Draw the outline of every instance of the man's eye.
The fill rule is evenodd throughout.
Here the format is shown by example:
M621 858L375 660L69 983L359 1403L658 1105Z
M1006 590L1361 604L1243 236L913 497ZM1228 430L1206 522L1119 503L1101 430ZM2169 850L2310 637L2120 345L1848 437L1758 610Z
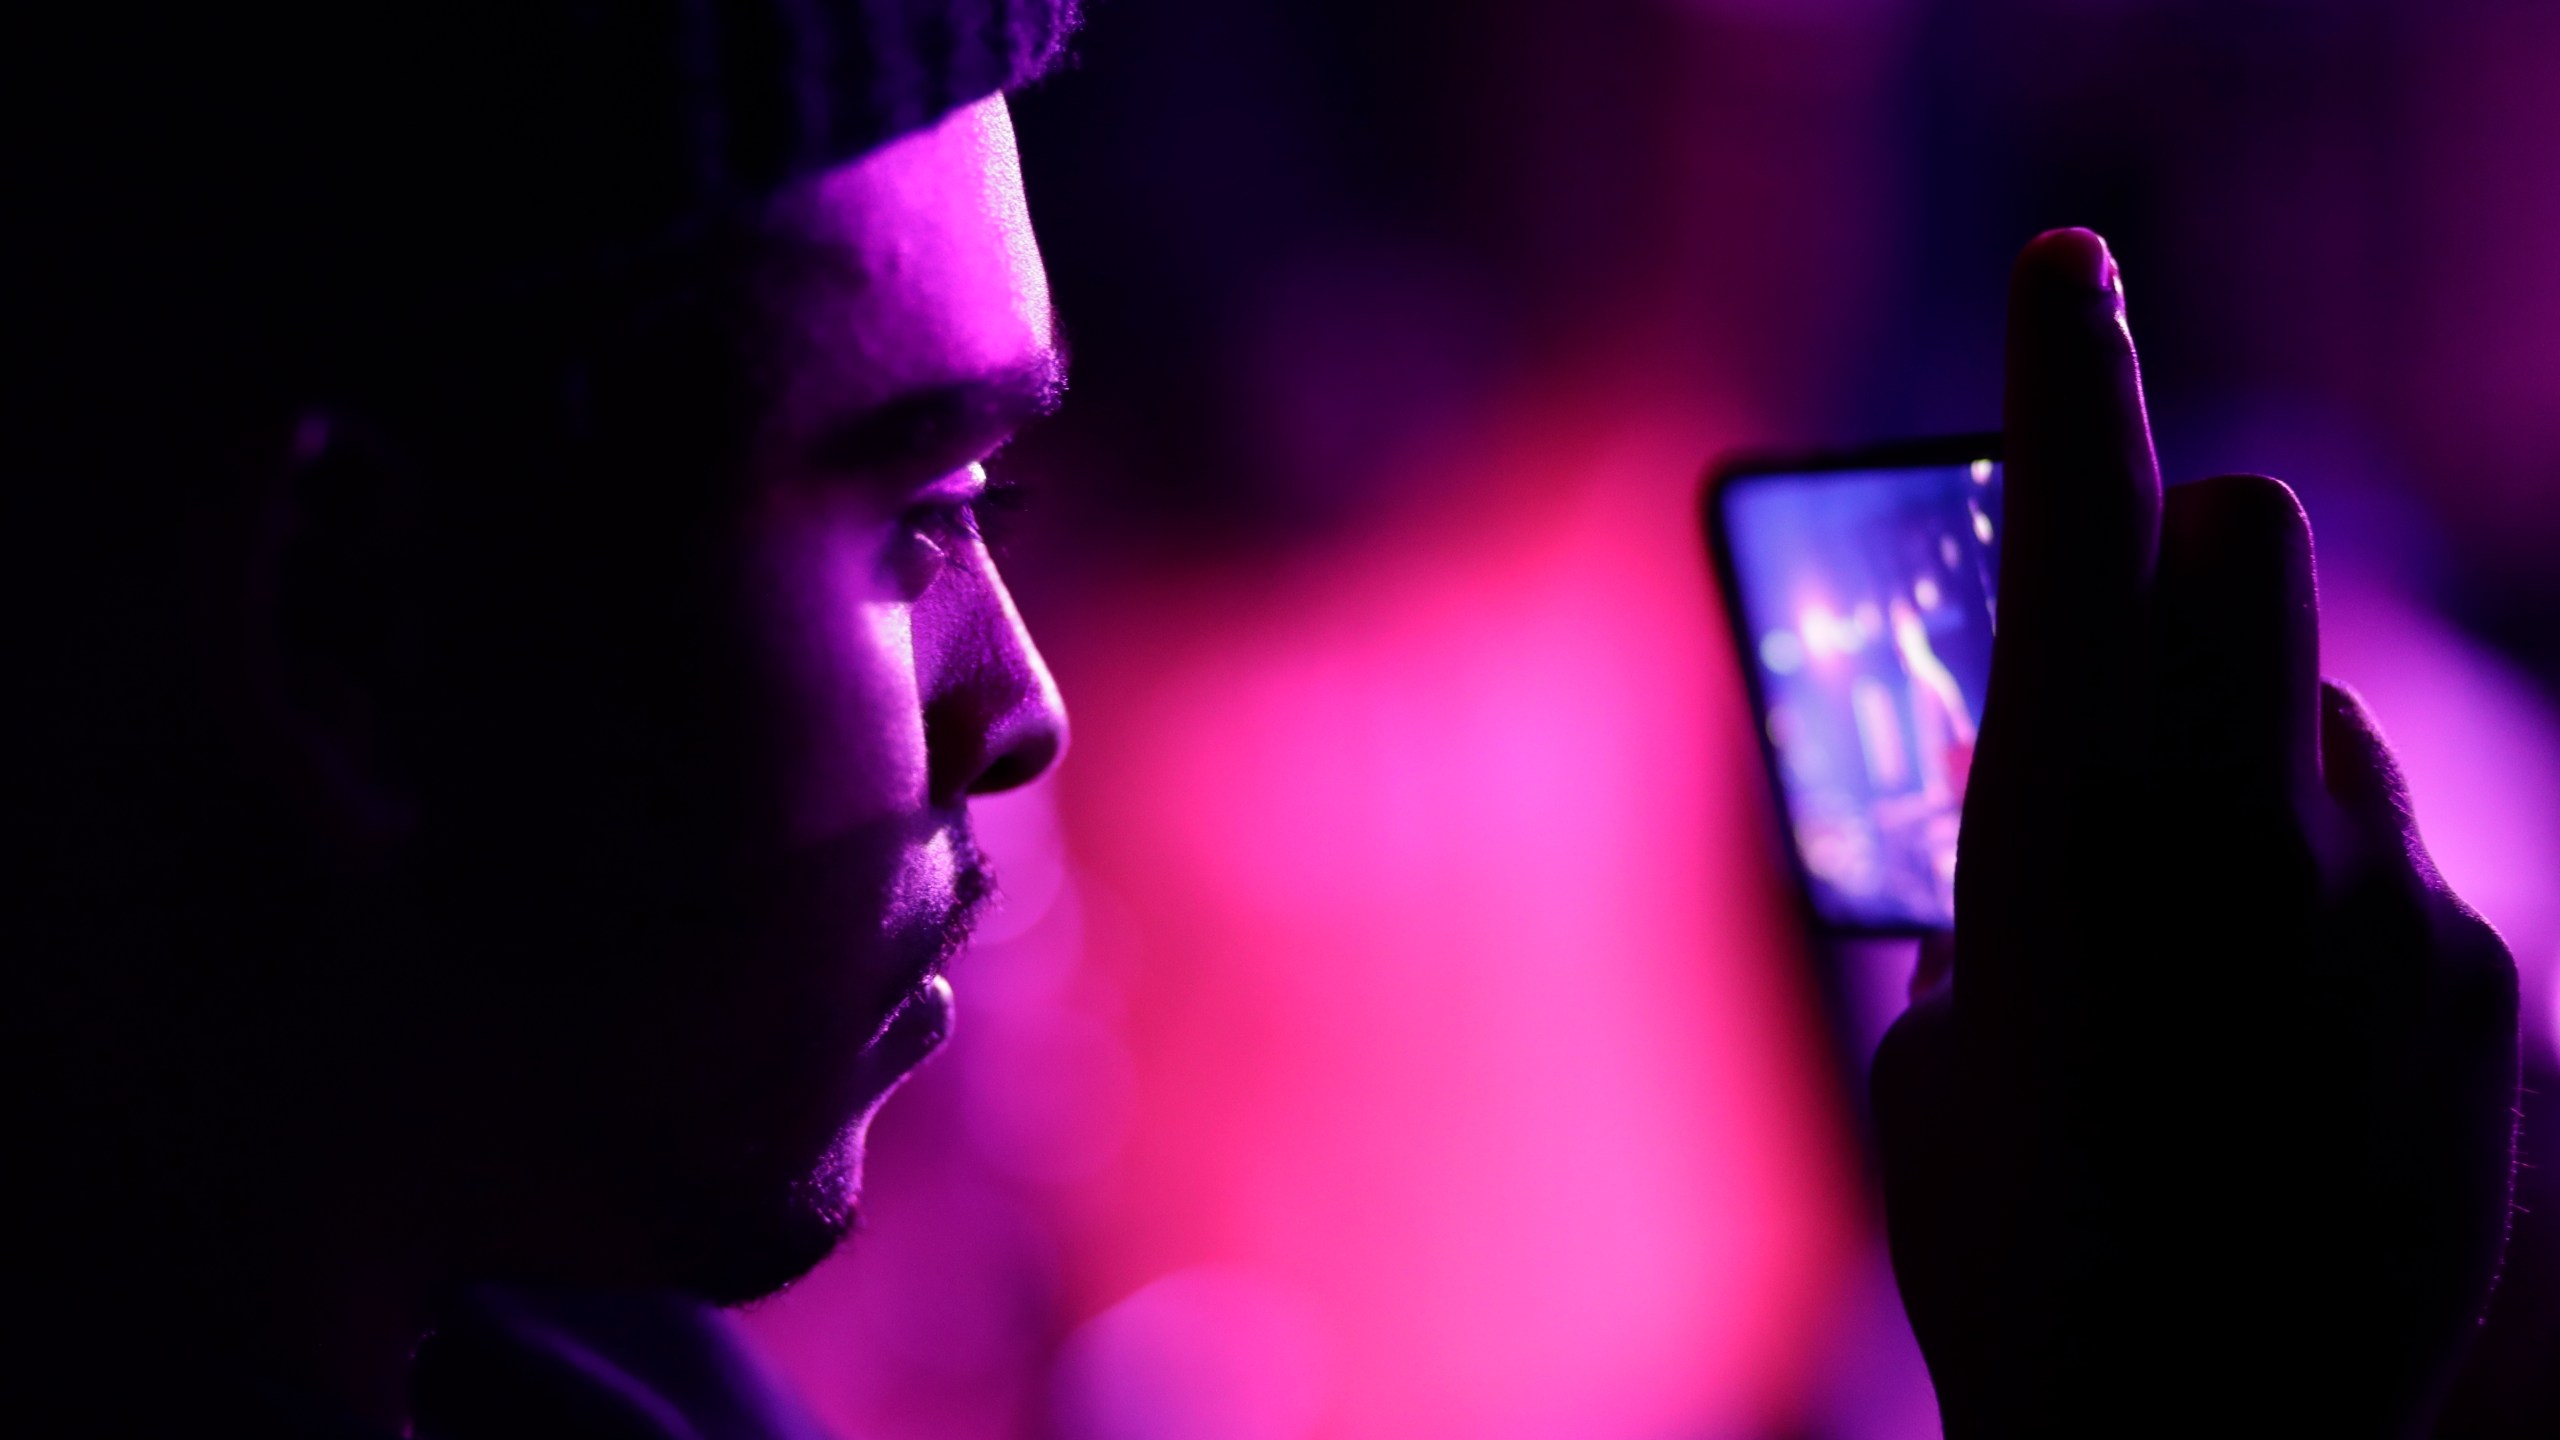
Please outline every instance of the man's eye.
M978 520L975 503L970 500L948 500L911 507L906 518L907 525L918 533L932 537L947 550L954 549L978 537Z
M938 579L955 553L977 538L976 517L967 501L948 501L913 506L901 517L892 538L888 566L893 582L904 597L911 600L921 596Z

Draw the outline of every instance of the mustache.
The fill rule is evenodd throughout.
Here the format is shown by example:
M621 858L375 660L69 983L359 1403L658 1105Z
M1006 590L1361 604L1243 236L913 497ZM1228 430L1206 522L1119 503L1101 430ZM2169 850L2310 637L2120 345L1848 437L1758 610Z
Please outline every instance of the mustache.
M952 855L951 895L939 922L936 957L925 978L944 972L966 947L972 934L999 892L996 877L965 811L946 828Z
M757 893L768 920L761 928L785 945L817 953L835 951L849 938L869 934L873 944L886 943L894 953L880 958L907 990L923 985L959 955L999 890L995 874L962 809L907 814L855 827L785 858ZM925 862L938 851L940 863Z

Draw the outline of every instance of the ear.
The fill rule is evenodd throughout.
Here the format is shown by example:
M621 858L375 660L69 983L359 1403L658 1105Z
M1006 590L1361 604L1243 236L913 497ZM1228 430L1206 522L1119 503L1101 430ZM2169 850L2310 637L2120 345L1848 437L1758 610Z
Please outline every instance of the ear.
M297 416L265 497L259 577L261 672L276 744L321 838L362 858L404 840L414 827L414 798L401 742L416 690L419 644L414 604L418 530L416 473L374 434L342 414L312 408Z

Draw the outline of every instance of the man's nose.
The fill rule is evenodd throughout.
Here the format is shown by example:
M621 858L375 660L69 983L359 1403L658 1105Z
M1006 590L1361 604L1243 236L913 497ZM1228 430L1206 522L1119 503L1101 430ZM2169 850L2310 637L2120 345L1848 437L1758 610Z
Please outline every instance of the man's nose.
M956 806L972 795L995 793L1027 784L1049 770L1066 748L1068 723L1063 701L1046 664L994 565L981 556L955 584L928 598L918 618L918 641L932 646L925 713L931 795L936 806Z

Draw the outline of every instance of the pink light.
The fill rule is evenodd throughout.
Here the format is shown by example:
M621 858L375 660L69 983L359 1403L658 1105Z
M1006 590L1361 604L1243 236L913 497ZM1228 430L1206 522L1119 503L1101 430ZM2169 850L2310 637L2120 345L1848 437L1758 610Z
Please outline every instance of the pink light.
M1206 1262L1273 1277L1312 1304L1335 1362L1327 1438L1529 1434L1646 1435L1747 1424L1783 1409L1855 1186L1839 1171L1784 923L1760 850L1748 723L1691 535L1660 520L1682 511L1692 439L1600 461L1587 450L1512 457L1470 498L1467 524L1440 513L1281 571L1200 575L1134 590L1077 629L1114 640L1108 666L1071 674L1086 746L1064 780L1077 852L1130 911L1130 1032L1140 1098L1127 1161L1070 1245L1086 1305L1108 1305L1160 1276Z

